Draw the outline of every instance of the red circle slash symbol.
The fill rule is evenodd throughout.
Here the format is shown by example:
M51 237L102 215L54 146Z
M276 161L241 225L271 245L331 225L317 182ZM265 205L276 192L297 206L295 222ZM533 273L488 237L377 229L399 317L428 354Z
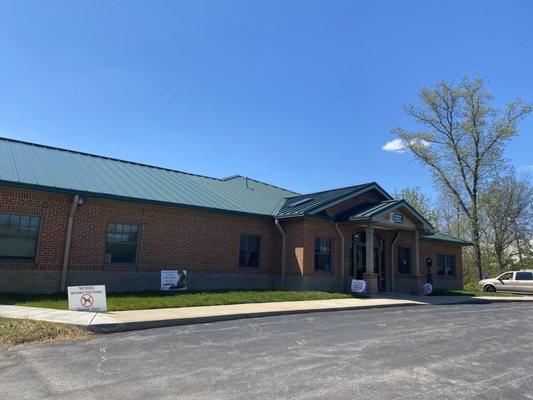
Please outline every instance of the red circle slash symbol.
M92 306L94 302L92 295L86 293L82 295L80 301L82 306L86 308L88 308Z

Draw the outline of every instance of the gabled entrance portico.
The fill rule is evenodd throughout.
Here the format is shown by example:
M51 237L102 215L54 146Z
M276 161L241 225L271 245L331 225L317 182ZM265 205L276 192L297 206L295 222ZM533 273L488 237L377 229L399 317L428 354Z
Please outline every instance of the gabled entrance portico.
M364 207L346 218L345 227L352 233L349 235L350 259L349 279L362 279L366 281L369 293L398 290L416 292L423 281L420 271L420 232L427 232L433 229L431 225L410 206L405 202L392 200Z

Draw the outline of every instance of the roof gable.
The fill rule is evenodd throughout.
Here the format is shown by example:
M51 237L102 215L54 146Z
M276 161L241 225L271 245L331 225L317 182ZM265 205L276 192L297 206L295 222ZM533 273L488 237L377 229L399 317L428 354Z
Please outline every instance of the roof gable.
M389 200L374 204L363 204L358 207L348 211L339 216L339 220L352 221L359 221L370 220L378 222L384 222L378 218L386 213L389 213L400 208L408 213L408 216L411 221L417 225L419 225L422 229L430 231L434 230L434 229L430 222L425 218L413 207L405 200L401 199L397 199L395 200Z
M305 194L288 198L285 201L277 212L275 216L283 218L309 216L324 217L329 218L332 216L322 213L327 209L333 207L363 194L369 191L375 191L382 200L393 198L386 192L375 182L318 192Z

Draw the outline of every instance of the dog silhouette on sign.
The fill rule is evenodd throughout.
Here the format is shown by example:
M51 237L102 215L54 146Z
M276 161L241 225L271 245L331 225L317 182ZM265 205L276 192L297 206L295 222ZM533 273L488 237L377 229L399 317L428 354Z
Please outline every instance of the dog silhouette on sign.
M83 307L91 307L93 303L93 297L89 294L84 294L81 298L80 300Z
M186 288L186 278L187 274L186 271L182 270L179 270L178 273L178 280L176 284L176 285L171 286L170 285L169 290L184 289Z

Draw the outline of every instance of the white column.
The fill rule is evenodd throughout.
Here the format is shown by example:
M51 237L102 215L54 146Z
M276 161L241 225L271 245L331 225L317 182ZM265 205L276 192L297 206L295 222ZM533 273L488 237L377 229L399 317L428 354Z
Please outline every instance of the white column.
M371 224L365 228L366 234L366 274L374 273L374 226Z
M415 230L414 239L414 264L413 262L414 268L413 275L418 276L420 276L420 267L419 263L420 259L419 248L419 241L420 241L419 237L419 233L418 229Z

